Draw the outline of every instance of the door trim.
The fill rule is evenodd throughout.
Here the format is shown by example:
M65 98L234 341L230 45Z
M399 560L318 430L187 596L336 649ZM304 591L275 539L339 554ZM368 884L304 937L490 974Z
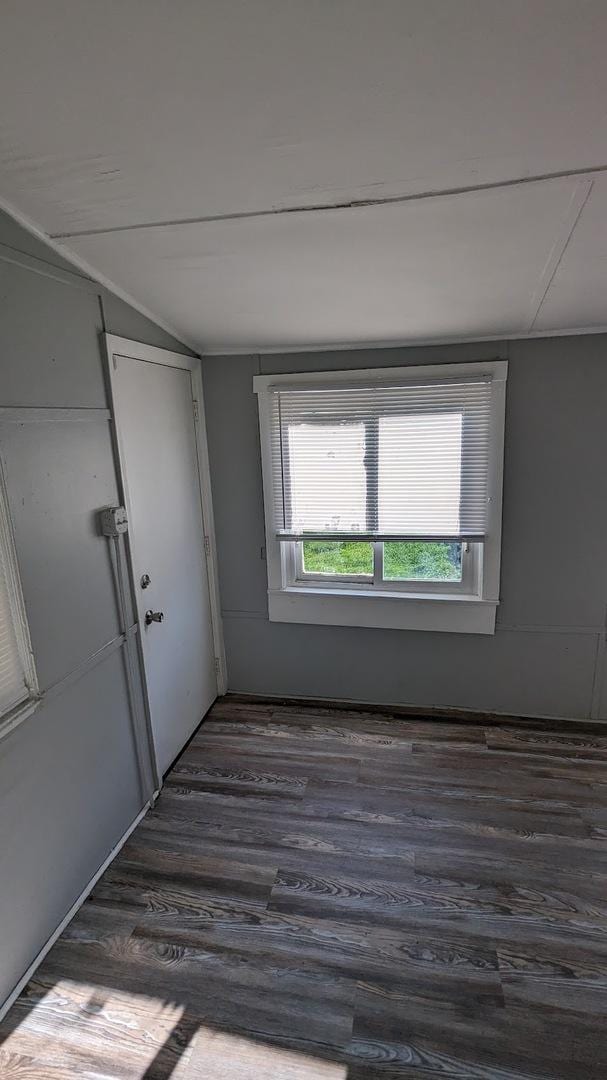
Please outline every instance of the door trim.
M112 424L114 430L117 456L117 470L122 498L130 518L130 505L121 435L115 405L116 356L124 356L138 360L186 370L191 373L193 396L193 417L196 442L202 516L205 541L205 561L208 579L212 634L214 649L218 694L225 694L227 687L226 664L218 581L216 544L204 406L201 365L200 358L188 356L108 333L103 335L106 354ZM132 590L136 588L130 541L127 547ZM143 658L140 654L147 709L149 717L149 703Z

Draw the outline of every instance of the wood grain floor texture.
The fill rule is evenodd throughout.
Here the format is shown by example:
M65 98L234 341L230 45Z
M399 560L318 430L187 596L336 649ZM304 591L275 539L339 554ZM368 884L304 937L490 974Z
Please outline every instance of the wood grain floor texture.
M218 701L167 779L161 796L55 946L0 1029L1 1080L168 1080L580 1080L607 1080L607 728L579 725L460 722L229 698Z

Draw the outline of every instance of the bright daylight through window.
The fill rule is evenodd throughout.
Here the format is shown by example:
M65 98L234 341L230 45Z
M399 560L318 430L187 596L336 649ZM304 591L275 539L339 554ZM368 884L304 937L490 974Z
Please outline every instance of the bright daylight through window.
M501 487L506 363L494 360L488 363L263 376L254 379L259 401L266 513L270 618L278 620L493 633L498 596L501 520Z

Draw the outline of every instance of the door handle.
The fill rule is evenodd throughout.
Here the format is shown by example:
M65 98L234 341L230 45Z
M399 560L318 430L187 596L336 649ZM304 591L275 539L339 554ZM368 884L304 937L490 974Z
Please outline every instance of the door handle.
M162 623L164 619L164 613L161 611L154 611L150 609L145 612L145 625L148 626L155 622L158 623Z

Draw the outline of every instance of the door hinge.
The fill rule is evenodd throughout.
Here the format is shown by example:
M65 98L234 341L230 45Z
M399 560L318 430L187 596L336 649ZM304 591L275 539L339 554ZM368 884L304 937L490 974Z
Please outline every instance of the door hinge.
M214 657L214 665L215 673L218 677L220 674L220 661L218 657Z
M211 549L210 538L207 534L204 537L204 548L206 556L210 557L211 553Z
M193 411L195 420L199 420L199 404L197 400L193 398Z

